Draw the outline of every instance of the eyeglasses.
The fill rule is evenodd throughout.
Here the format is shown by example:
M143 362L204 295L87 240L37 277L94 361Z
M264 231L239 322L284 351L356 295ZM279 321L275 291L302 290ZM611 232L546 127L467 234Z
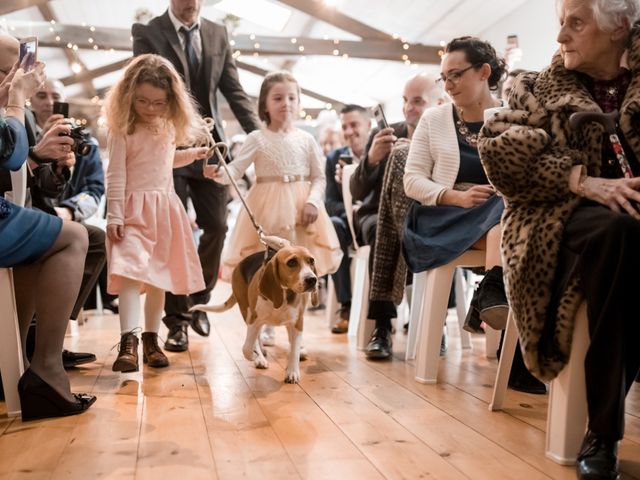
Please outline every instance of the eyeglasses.
M152 102L147 99L143 98L136 98L135 101L138 106L144 108L151 108L155 110L162 110L166 108L169 102L165 101L156 101Z
M457 84L460 80L463 75L469 70L476 67L476 65L471 65L461 70L450 71L448 75L441 74L439 78L435 81L442 85L446 84L450 80L453 84Z

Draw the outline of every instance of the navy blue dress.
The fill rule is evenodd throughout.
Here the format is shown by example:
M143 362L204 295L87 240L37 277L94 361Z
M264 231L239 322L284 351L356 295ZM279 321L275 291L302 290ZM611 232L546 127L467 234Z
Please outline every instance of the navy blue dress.
M417 273L447 264L467 251L491 229L500 222L504 206L503 199L494 193L485 203L472 208L465 208L447 205L424 206L415 201L408 213L403 242L405 259L410 272ZM460 166L455 183L489 184L488 180L481 164L477 148L469 144L459 132L457 132L460 152ZM484 122L466 122L468 129L473 133L478 133ZM454 123L457 119L454 108Z
M62 220L58 217L35 210L23 208L13 204L0 197L0 268L13 267L32 263L43 255L53 244L57 238L62 227ZM17 171L27 158L28 150L28 143L26 133L23 126L15 119L10 117L6 119L0 118L0 168Z

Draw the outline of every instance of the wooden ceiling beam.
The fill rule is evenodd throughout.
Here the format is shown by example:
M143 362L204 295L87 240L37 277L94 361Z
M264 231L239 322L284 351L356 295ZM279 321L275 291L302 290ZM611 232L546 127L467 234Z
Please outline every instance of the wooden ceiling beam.
M13 12L40 5L47 3L50 0L2 0L0 7L0 15L5 15Z
M92 70L86 70L78 74L69 75L69 76L61 78L60 81L66 86L75 84L82 81L92 80L99 77L119 70L125 67L130 60L129 58L102 66Z
M278 0L279 2L320 20L344 31L366 39L388 40L394 38L385 32L376 29L349 16L342 14L334 7L325 5L317 0Z

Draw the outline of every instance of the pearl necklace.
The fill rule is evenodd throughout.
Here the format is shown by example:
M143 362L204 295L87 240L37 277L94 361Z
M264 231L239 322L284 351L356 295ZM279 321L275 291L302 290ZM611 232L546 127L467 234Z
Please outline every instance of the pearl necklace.
M469 145L473 147L477 147L478 139L478 133L473 133L470 131L463 118L463 113L461 109L457 110L458 115L458 119L456 121L456 126L458 131Z

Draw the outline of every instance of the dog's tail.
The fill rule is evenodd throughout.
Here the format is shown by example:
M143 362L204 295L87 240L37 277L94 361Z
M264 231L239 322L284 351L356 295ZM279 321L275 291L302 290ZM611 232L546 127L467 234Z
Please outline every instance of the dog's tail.
M234 306L237 302L236 298L232 293L228 299L224 303L220 305L211 305L199 304L195 305L188 310L190 311L195 311L218 312L223 312L228 310Z

